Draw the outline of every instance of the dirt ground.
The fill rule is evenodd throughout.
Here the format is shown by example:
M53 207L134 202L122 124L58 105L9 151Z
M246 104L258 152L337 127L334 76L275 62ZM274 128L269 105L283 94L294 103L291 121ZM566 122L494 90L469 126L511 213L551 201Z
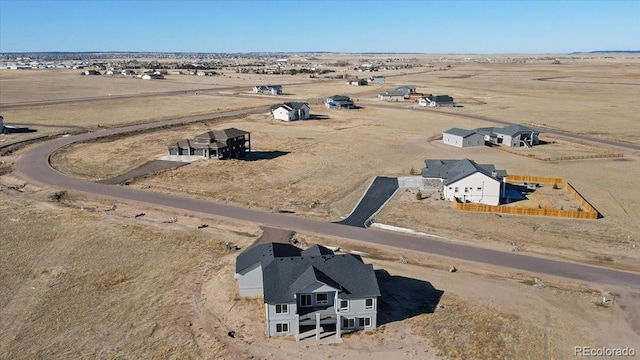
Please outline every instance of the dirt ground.
M225 249L226 241L245 249L263 230L251 225L201 218L195 214L176 213L62 193L27 185L19 191L7 189L6 185L18 181L9 175L0 178L4 185L0 194L1 247L0 308L2 323L0 350L8 358L61 357L87 357L279 359L303 355L312 359L347 357L430 359L506 358L525 359L562 359L571 356L574 346L630 346L640 341L637 294L545 277L537 284L533 274L514 273L504 269L479 267L475 264L457 263L458 273L448 272L449 260L384 248L370 248L361 243L297 234L302 246L317 243L339 247L344 251L359 251L365 262L375 264L384 298L380 306L381 326L375 330L345 335L342 345L328 345L311 338L297 343L289 338L264 339L263 300L239 298L233 274L236 252ZM616 293L614 303L603 306L596 305L603 293ZM226 334L235 330L235 339Z

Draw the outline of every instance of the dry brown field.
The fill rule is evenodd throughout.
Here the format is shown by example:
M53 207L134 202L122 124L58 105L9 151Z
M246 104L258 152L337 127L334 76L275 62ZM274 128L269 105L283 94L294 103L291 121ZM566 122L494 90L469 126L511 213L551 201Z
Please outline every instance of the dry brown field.
M253 150L277 153L275 158L252 161L201 161L134 180L128 186L218 201L267 211L292 210L298 215L332 221L349 214L375 175L407 175L422 168L427 158L472 159L515 174L562 177L574 186L604 217L595 221L483 214L455 211L449 203L431 198L419 201L412 190L400 190L374 221L439 235L450 241L638 271L640 267L640 186L640 153L626 150L622 158L540 162L529 155L553 157L598 154L622 150L541 134L541 139L556 143L514 153L486 147L458 149L435 140L445 129L493 126L490 122L447 116L450 111L554 128L639 144L639 59L563 60L559 66L547 61L495 64L464 62L462 58L416 57L434 67L358 75L391 75L385 85L355 87L338 80L307 84L308 76L293 76L282 98L249 95L244 88L189 94L163 95L152 98L126 98L1 110L6 122L33 124L39 132L113 126L272 104L287 99L309 99L313 113L327 119L290 123L274 122L267 113L217 121L200 122L178 128L77 145L59 151L51 160L54 168L92 181L117 176L167 153L167 144L213 129L235 127L251 132ZM569 358L575 345L623 346L639 342L638 295L544 276L545 288L534 287L533 275L471 263L455 262L460 271L451 275L447 270L453 260L301 234L306 243L323 243L366 252L365 260L398 276L427 281L444 293L436 313L416 313L371 332L349 335L342 346L317 346L314 340L298 345L288 339L263 340L261 302L238 299L232 278L235 253L228 253L222 244L227 240L246 247L261 233L256 227L121 203L111 212L112 202L69 194L60 203L49 200L54 191L35 187L10 174L0 177L0 239L0 271L1 353L19 357L113 357L124 353L134 357L259 358L356 356L364 351L373 359L401 358L429 359L441 355L452 359L487 358L487 344L498 353L525 359ZM99 96L113 79L83 84L87 77L74 74L26 72L13 78L0 71L0 103L29 101L28 84L44 79L33 95L35 99L50 100L62 80L72 76L75 90L62 90L59 100ZM382 104L374 99L378 91L402 85L415 85L420 92L452 95L464 106L441 112L407 108L415 103ZM202 88L202 84L167 81L158 89L139 79L117 79L136 82L122 87L130 94ZM327 110L313 100L336 94L352 95L364 109L348 111ZM256 75L242 75L212 87L253 86ZM594 305L606 290L619 293L612 308ZM562 203L549 188L528 201ZM0 135L0 141L14 141L16 135ZM410 260L408 265L395 262L401 254ZM238 331L238 340L226 336L228 330ZM6 186L17 186L22 192L6 190ZM137 221L132 217L143 211L146 215ZM178 223L164 223L176 215ZM548 82L534 79L556 76ZM204 222L211 227L196 230Z
M265 341L263 327L263 306L260 299L242 299L238 297L233 272L236 253L225 249L224 242L232 242L244 249L260 234L261 230L252 225L201 218L194 214L171 212L65 193L53 201L54 191L28 185L19 191L4 189L0 196L0 218L3 240L0 244L0 311L1 317L0 350L7 358L68 358L103 357L235 359L258 358L284 358L303 355L311 359L366 356L375 360L394 358L421 359L460 359L492 357L496 354L518 359L568 358L577 344L620 346L637 343L638 335L631 329L639 323L635 318L638 302L628 292L543 277L543 287L535 286L535 274L522 274L504 269L481 268L472 263L456 263L459 272L448 273L448 260L388 248L369 248L358 243L298 234L303 246L316 243L361 251L365 262L389 273L381 283L383 292L392 293L383 305L394 309L383 325L375 330L346 335L342 346L319 345L312 337L298 344L289 339L275 338ZM443 292L434 312L426 312L416 301L425 285ZM612 306L597 306L601 296L610 292L618 294ZM16 184L17 179L5 176L0 178L1 184ZM409 264L395 262L401 255ZM141 212L147 215L137 219L133 216ZM196 229L204 222L209 228ZM226 335L233 330L235 339Z

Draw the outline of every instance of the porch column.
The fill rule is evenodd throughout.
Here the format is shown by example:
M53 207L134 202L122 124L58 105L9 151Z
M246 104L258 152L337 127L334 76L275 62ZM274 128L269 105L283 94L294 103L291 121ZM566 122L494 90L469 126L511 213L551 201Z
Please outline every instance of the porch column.
M336 339L339 340L341 339L341 316L338 314L336 317Z
M295 337L295 341L298 342L300 341L299 320L299 316L297 313L295 316L294 333Z
M320 334L321 330L320 323L320 313L316 313L315 315L316 325L316 340L320 340Z

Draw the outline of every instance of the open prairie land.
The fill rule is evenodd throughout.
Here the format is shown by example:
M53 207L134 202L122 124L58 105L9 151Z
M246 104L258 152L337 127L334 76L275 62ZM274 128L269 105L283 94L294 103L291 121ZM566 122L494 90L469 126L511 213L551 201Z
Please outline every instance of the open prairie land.
M595 221L483 214L455 211L449 203L431 198L416 200L415 189L401 189L373 220L441 236L444 240L637 271L640 267L640 153L542 133L540 137L551 144L509 152L487 147L459 149L437 140L445 129L495 126L491 121L451 116L460 113L640 144L639 117L640 59L564 59L558 65L549 60L479 64L462 58L415 57L424 67L374 73L342 72L353 76L388 75L385 85L354 87L341 80L315 80L305 76L275 76L231 74L221 77L170 76L164 81L82 76L75 71L0 72L0 108L7 124L27 125L37 133L0 135L0 145L38 134L55 134L219 112L274 104L289 99L308 100L318 120L285 123L273 121L268 113L194 122L188 125L77 144L58 151L50 160L56 170L95 181L115 177L167 154L167 144L211 130L234 127L251 132L252 149L262 157L254 160L202 161L136 178L120 185L211 200L269 211L288 210L302 216L334 221L348 214L376 175L403 176L419 172L426 159L472 159L515 174L561 177L570 182L604 217ZM622 347L640 342L639 294L543 276L538 282L535 275L405 251L298 233L303 244L319 243L364 252L364 258L402 283L425 282L444 292L434 313L406 306L419 297L409 285L397 296L388 297L388 309L403 309L376 330L348 335L341 346L317 345L313 339L297 344L289 339L264 339L262 301L238 298L232 270L236 254L224 248L227 241L246 248L262 231L255 225L220 221L191 214L63 192L24 183L18 174L7 173L18 152L0 161L0 321L0 352L12 358L63 357L215 358L358 357L365 353L368 358L484 358L561 359L573 356L574 345ZM415 102L384 103L376 100L377 92L403 85L415 85L418 92L451 95L462 106L436 111L415 107ZM353 110L327 110L321 105L324 97L337 94L350 95L364 108ZM248 95L253 84L285 84L283 96ZM543 161L537 158L601 154L623 152L619 158ZM528 202L563 203L561 196L545 188ZM329 55L326 62L344 59L357 64L358 56ZM613 293L614 304L596 305L605 293ZM52 104L9 106L30 101L48 101ZM121 91L122 97L108 97L113 89ZM450 264L459 270L449 274ZM236 330L235 340L226 334Z
M346 335L344 344L337 346L318 345L313 337L297 344L289 339L264 339L263 322L264 310L261 299L238 299L233 273L236 253L225 249L224 242L231 242L244 249L262 232L256 226L200 218L195 214L177 213L68 194L28 186L19 191L5 189L0 199L0 217L3 240L0 244L0 311L1 317L0 350L8 358L82 357L191 358L215 359L284 358L303 354L310 359L345 357L432 359L445 357L453 359L484 358L499 354L518 359L567 358L576 344L619 346L636 343L639 336L630 329L638 322L632 316L638 304L630 293L618 292L614 303L608 307L596 305L602 294L616 291L544 277L544 287L536 286L533 276L480 267L460 262L458 273L449 273L446 260L413 254L396 249L368 248L357 243L297 234L304 247L316 243L361 251L365 261L381 269L380 282L386 301L381 307L383 325L375 330ZM434 310L425 312L423 303L419 301L424 290L441 291ZM400 255L407 259L408 265L394 262ZM12 182L8 177L0 177L0 183ZM210 224L208 228L196 229L202 223ZM226 335L235 330L235 339ZM141 211L145 217L134 218Z

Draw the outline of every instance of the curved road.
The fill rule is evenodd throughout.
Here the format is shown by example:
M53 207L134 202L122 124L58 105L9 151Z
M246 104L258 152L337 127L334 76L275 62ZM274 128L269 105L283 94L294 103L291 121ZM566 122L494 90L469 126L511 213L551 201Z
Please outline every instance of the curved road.
M493 250L401 234L372 230L302 218L291 215L264 212L200 200L104 184L73 178L59 172L52 168L49 162L50 155L59 148L74 143L106 136L177 124L185 121L179 119L157 123L137 125L60 138L38 146L20 156L16 162L17 171L34 181L56 187L120 199L203 213L221 217L252 222L268 226L288 229L356 240L465 260L564 277L579 280L612 285L629 286L640 290L640 273L636 273L610 269ZM230 116L253 112L267 111L263 108L218 113L218 117Z

